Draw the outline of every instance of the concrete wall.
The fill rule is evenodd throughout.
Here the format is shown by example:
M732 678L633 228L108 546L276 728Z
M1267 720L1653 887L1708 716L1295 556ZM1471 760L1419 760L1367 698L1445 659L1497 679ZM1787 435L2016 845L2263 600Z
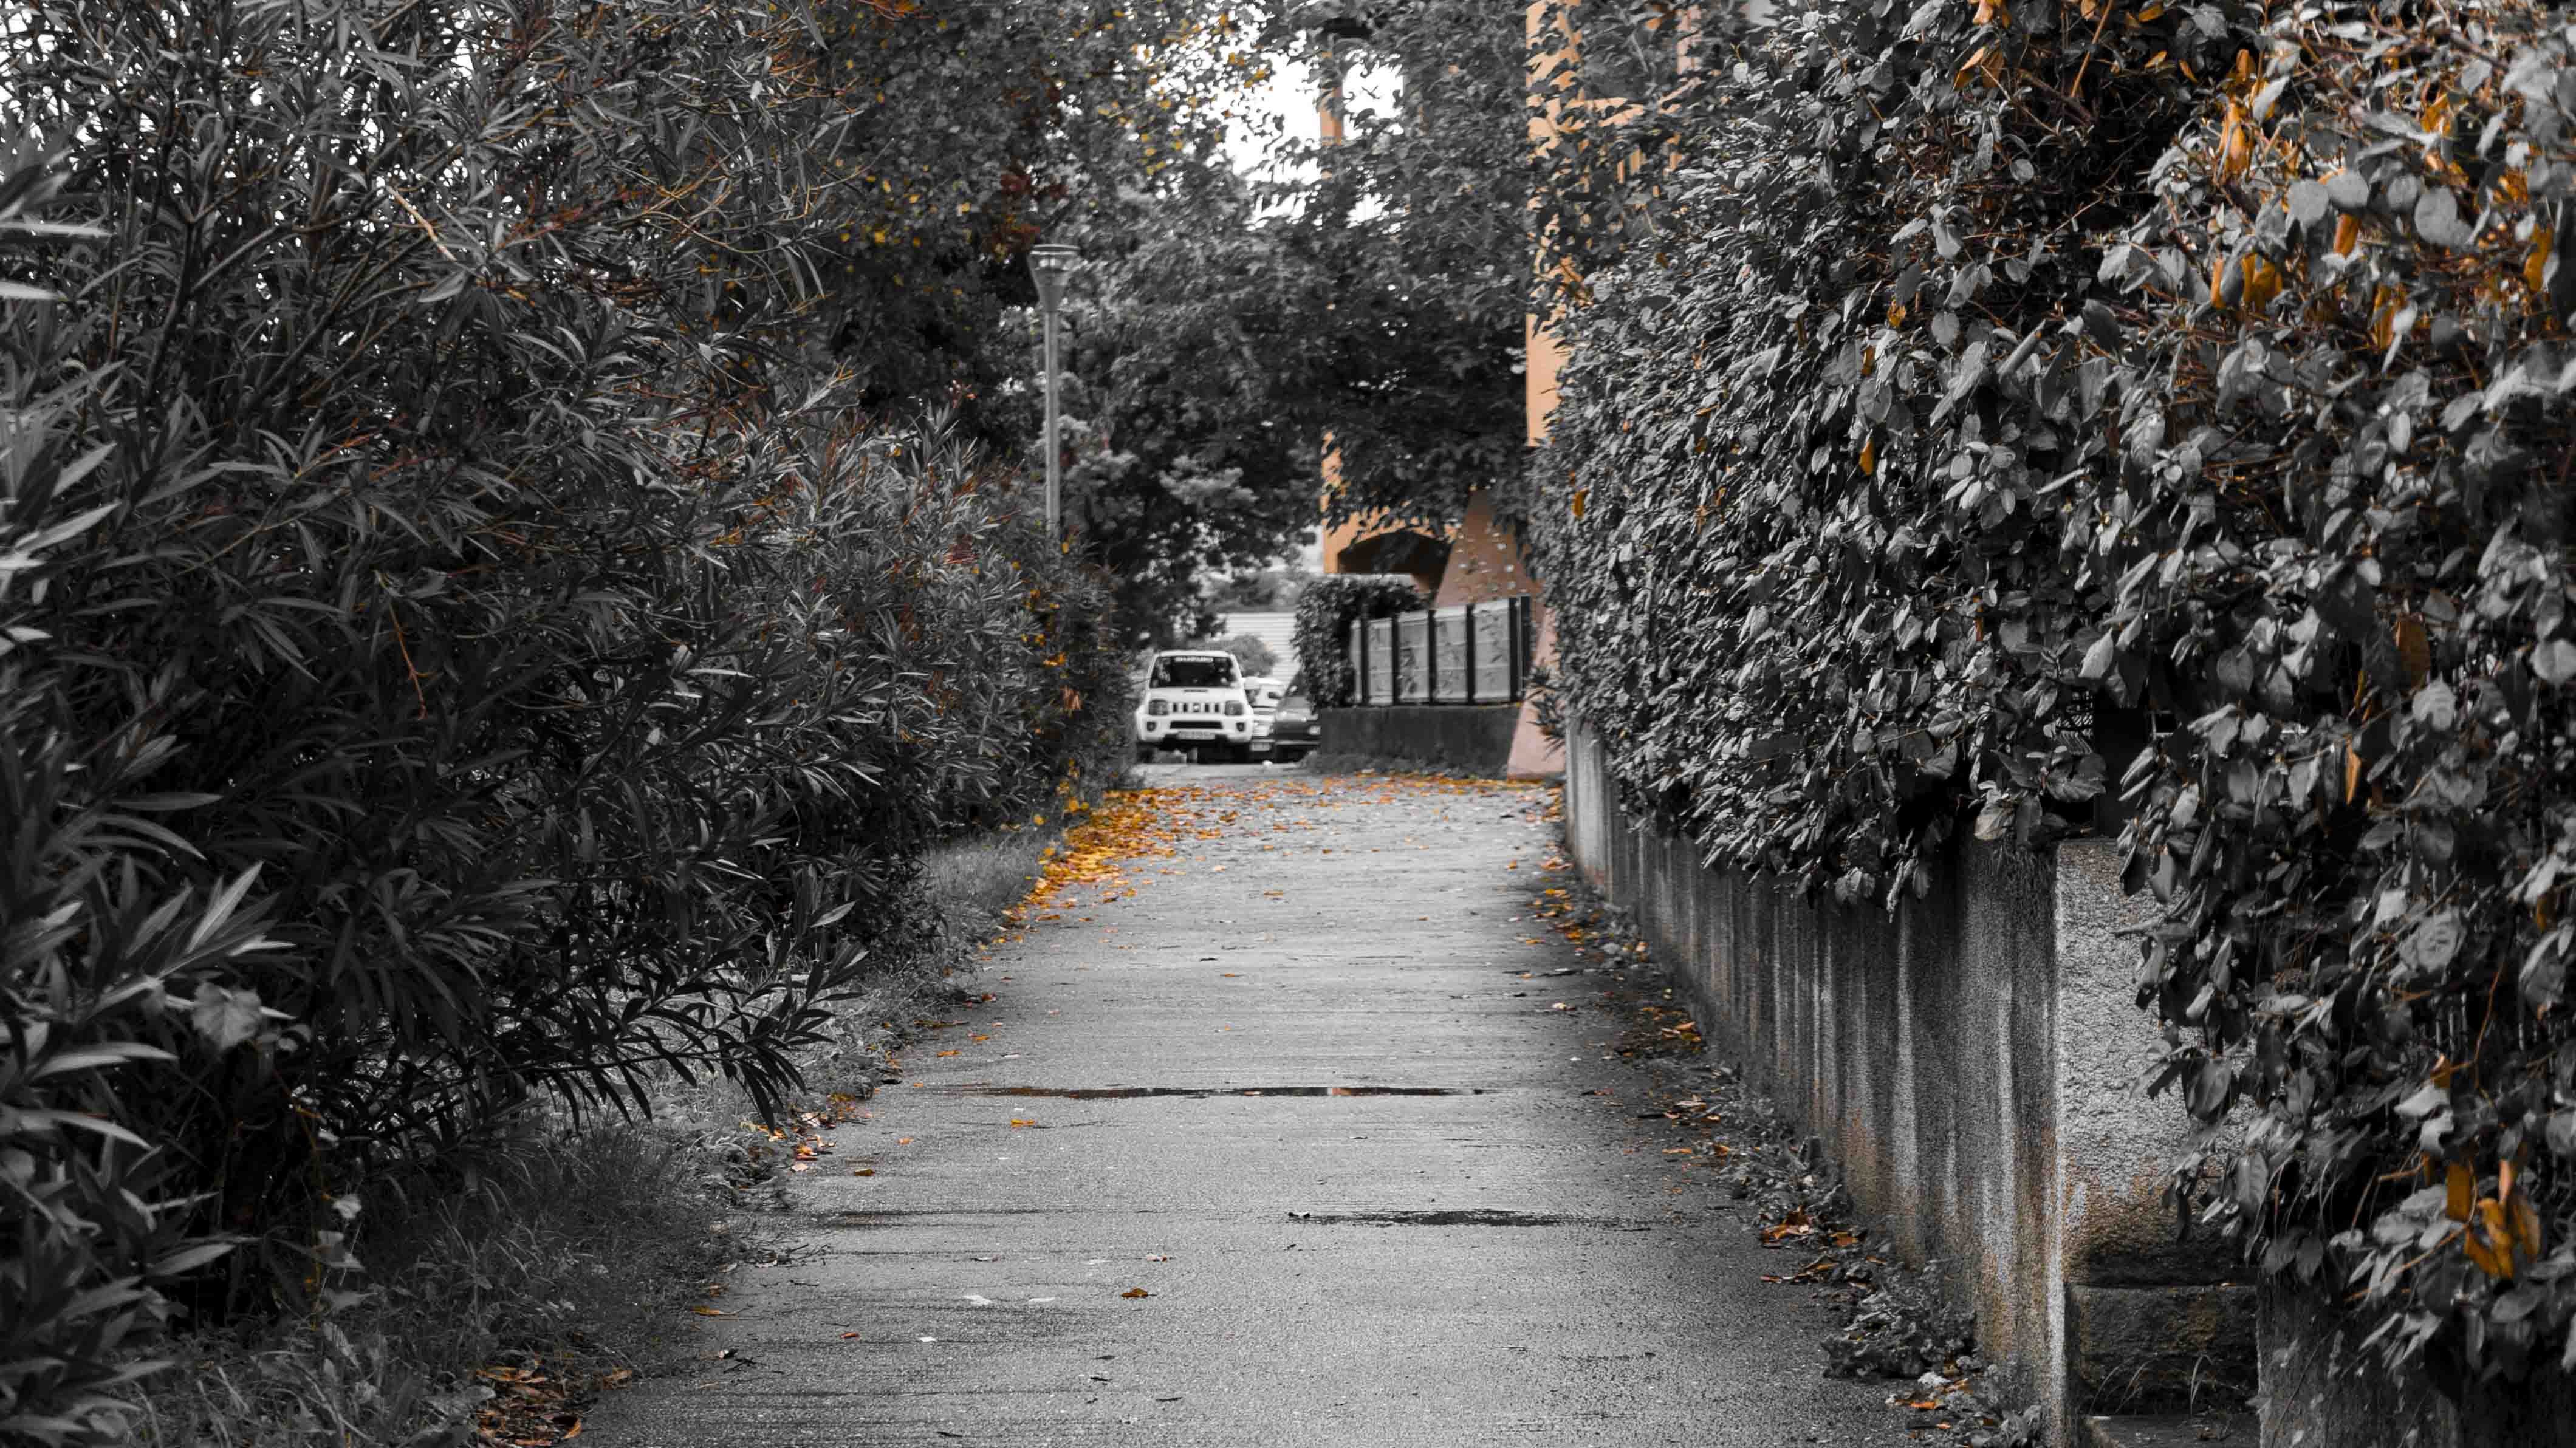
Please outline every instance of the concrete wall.
M2253 1297L2229 1284L2234 1254L2215 1242L2176 1243L2174 1213L2160 1201L2164 1169L2188 1141L2188 1121L2172 1096L2148 1102L2131 1084L2158 1048L2150 1022L2133 1006L2134 944L2119 932L2145 922L2146 908L2119 893L2117 847L2093 841L2062 846L2053 860L2003 845L1962 847L1926 898L1889 912L1798 900L1772 883L1701 865L1694 848L1622 820L1598 750L1578 735L1568 743L1566 820L1571 854L1591 884L1633 914L1691 1000L1706 1038L1825 1143L1866 1214L1910 1260L1940 1259L1949 1289L1977 1312L1980 1343L2006 1387L2049 1408L2056 1441L2069 1444L2088 1415L2176 1408L2194 1381L2234 1376L2239 1397L2251 1385Z
M1507 777L1523 708L1522 704L1479 706L1384 706L1329 709L1320 712L1321 750L1329 754L1353 757L1388 757L1422 762L1461 775L1491 778Z

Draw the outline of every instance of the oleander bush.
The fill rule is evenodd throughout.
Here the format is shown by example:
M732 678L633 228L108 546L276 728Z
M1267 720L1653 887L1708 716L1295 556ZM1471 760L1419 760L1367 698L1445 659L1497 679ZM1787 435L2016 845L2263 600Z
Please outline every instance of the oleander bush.
M0 1441L119 1442L119 1388L150 1368L148 1337L177 1313L329 1312L351 1283L350 1227L371 1183L448 1159L536 1100L631 1113L668 1074L726 1073L774 1108L868 954L915 931L921 855L976 822L1038 810L1121 756L1124 664L1098 628L1107 593L940 420L871 421L851 373L809 346L817 239L845 188L820 172L802 19L765 5L498 6L454 0L291 6L234 0L44 2L0 24L0 823Z
M1353 622L1387 617L1428 606L1420 590L1408 578L1380 575L1327 575L1311 581L1301 593L1293 617L1292 643L1307 695L1316 707L1344 707L1356 702L1359 683L1349 657L1349 629Z
M2172 1045L2162 1079L2203 1123L2241 1126L2203 1212L2238 1229L2265 1273L2349 1302L2392 1362L2419 1357L2446 1388L2576 1362L2576 1043L2565 1000L2576 848L2576 648L2568 607L2576 76L2563 11L2527 3L2136 6L2102 0L1864 2L1786 12L1775 27L1720 43L1655 104L1599 114L1561 140L1554 224L1570 265L1554 301L1576 354L1529 504L1560 643L1556 686L1568 712L1606 751L1628 807L1696 840L1708 856L1852 899L1900 900L1959 835L2035 843L2107 824L2164 913L2142 946L2140 998ZM1585 219L1619 225L1616 257L1575 230Z

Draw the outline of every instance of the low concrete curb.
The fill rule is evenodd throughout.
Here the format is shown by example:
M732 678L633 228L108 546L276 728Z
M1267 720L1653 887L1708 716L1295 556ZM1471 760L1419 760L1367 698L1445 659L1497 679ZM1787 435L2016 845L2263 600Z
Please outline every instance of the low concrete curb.
M1417 760L1465 777L1502 778L1508 773L1521 705L1381 706L1324 710L1320 715L1321 753L1355 758L1397 758Z
M1599 749L1577 734L1568 747L1566 822L1570 851L1594 887L1635 917L1695 1006L1704 1035L1825 1142L1859 1202L1914 1260L1940 1259L1949 1285L1977 1315L1980 1347L2005 1390L2046 1407L2054 1442L2077 1443L2090 1415L2151 1413L2240 1402L2253 1389L2253 1301L2225 1242L2182 1238L2164 1190L2169 1164L2186 1153L2191 1125L2176 1098L2147 1099L2136 1085L2161 1052L2155 1030L2134 1005L2135 929L2147 923L2153 906L2120 893L2118 847L2098 840L2066 844L2051 859L1996 844L1960 848L1926 897L1891 912L1796 899L1769 882L1701 865L1695 849L1621 818Z

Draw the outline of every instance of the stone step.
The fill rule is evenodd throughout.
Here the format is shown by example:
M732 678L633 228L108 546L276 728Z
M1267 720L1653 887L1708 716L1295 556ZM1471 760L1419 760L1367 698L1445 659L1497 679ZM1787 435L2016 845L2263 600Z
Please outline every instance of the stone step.
M2080 1418L2076 1448L2198 1448L2213 1442L2236 1443L2252 1448L2258 1435L2251 1419L2222 1416L2141 1414L2137 1415L2091 1415Z
M2102 1286L2070 1284L2066 1289L2068 1363L2077 1404L2123 1417L2146 1417L2242 1401L2256 1390L2255 1291L2246 1285L2220 1283L2158 1286Z

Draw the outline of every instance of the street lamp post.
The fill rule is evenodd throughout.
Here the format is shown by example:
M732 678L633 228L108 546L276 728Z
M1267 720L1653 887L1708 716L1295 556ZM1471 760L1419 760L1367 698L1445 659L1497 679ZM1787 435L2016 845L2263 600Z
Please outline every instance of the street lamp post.
M1030 248L1029 264L1038 289L1043 324L1045 494L1047 526L1050 539L1062 536L1061 465L1059 432L1060 313L1065 281L1080 260L1076 247L1060 243L1043 243Z

